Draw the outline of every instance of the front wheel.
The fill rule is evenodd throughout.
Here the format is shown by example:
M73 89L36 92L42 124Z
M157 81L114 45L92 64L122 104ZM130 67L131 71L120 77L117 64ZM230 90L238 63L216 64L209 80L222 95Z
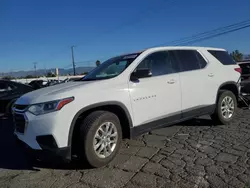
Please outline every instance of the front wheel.
M237 103L236 96L231 91L225 90L221 90L219 94L219 97L217 102L215 111L211 116L211 117L215 124L220 124L227 125L231 123L233 119L236 114L237 108Z
M104 111L94 111L84 119L81 125L80 131L81 139L81 144L82 148L80 148L81 156L83 159L87 161L90 166L95 167L101 167L111 162L116 155L120 147L122 138L122 131L119 119L115 114L110 112Z
M11 115L12 113L12 109L14 104L17 99L13 99L9 102L8 103L6 106L6 110L5 111L7 115Z

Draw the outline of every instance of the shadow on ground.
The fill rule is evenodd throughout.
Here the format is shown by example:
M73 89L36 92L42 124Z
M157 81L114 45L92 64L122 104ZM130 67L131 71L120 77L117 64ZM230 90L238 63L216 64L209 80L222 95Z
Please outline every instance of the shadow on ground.
M187 121L183 122L183 124L181 125L186 126L214 126L213 121L211 119L205 118L196 118L198 119L194 119Z
M15 138L13 132L14 132L14 128L11 120L10 119L3 116L0 116L0 168L4 169L23 170L39 171L39 168L56 169L68 170L69 169L89 169L89 167L83 164L77 163L79 162L69 163L64 163L59 161L55 163L55 159L52 163L52 161L41 161L33 160L33 158L27 153L16 143ZM213 125L211 119L203 118L197 118L199 119L195 119L188 121L184 122L181 126L209 126Z
M19 148L16 146L14 137L13 132L13 127L11 121L7 118L3 116L1 117L0 118L0 168L13 169L23 169L32 170L32 168L28 160L25 159L25 156L23 151Z
M74 163L64 163L59 161L55 163L55 161L38 161L33 159L31 155L23 150L23 148L19 147L19 144L17 144L13 133L14 132L14 128L10 119L2 115L1 117L0 115L0 168L4 169L23 170L32 170L36 171L39 170L35 168L39 168L60 169L74 169L78 168L85 169L89 167L82 165L76 162Z

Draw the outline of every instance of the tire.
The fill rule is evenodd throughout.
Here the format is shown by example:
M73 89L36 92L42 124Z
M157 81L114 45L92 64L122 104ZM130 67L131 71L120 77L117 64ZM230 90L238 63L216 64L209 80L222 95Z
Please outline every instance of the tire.
M17 99L13 99L7 103L5 111L7 115L11 115L12 113L12 107L16 100Z
M0 100L0 113L5 113L6 109L6 101L4 100Z
M97 111L93 112L85 118L80 126L80 141L81 143L79 147L83 148L79 148L80 152L81 161L86 162L92 167L98 168L106 165L113 160L119 150L121 144L122 136L122 131L119 119L116 115L110 112L104 111ZM97 134L97 130L99 130L98 132L100 137L102 137L100 135L104 135L104 133L101 133L100 127L107 129L105 122L106 123L109 122L110 127L114 126L115 127L112 132L112 135L114 135L116 129L117 137L118 138L114 139L116 137L105 138L105 136L103 136L103 142L95 151L94 144L99 145L96 143L100 143L101 140L95 139L95 135ZM105 149L101 149L105 144L109 145L109 141L113 151L109 150L109 155L105 156L105 152L104 154ZM111 138L115 140L112 140L112 141L116 140L116 145L112 143L111 144ZM99 155L96 150L100 150L100 151ZM107 148L108 146L104 147Z
M222 90L218 92L220 93L219 94L217 102L215 111L211 116L211 118L215 124L216 125L227 125L231 123L235 116L237 111L237 103L236 96L231 91L227 90ZM224 106L224 109L228 107L225 107L225 100L228 101L228 100L231 101L231 98L234 108L233 107L233 111L231 107L230 106L229 110L232 111L228 116L229 117L225 117L228 113L226 112L222 113L223 107L221 106ZM231 102L230 103L231 105Z

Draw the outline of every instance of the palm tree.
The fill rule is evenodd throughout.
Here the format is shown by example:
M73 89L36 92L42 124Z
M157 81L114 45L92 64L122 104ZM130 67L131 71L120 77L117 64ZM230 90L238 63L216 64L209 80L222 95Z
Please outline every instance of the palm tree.
M98 59L96 62L96 66L98 67L101 63Z
M237 50L234 51L230 54L236 62L242 61L243 59L243 54Z

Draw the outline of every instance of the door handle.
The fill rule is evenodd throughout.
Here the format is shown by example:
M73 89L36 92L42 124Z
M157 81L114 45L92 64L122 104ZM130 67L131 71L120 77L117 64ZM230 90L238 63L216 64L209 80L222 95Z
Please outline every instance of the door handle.
M207 75L210 77L213 77L214 75L215 74L211 73Z
M174 84L176 82L174 81L176 80L172 79L166 82L169 84Z

